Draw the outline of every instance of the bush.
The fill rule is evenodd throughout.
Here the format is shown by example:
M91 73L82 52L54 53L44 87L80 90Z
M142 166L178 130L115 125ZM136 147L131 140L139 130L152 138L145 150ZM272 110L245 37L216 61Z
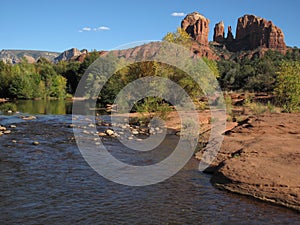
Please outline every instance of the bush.
M15 104L11 103L3 103L5 104L1 104L0 107L0 111L4 112L13 111L11 112L16 112L17 110L17 106Z
M165 103L162 99L153 97L148 97L144 99L143 100L143 101L136 104L135 106L137 110L137 111L144 119L148 117L151 118L154 116L158 117L164 120L166 120L168 116L171 111L169 104ZM154 115L151 114L153 113Z
M298 62L285 62L283 63L282 63L278 72L277 83L275 90L275 91L277 102L281 107L283 107L286 112L290 112L299 111L300 109L300 63Z

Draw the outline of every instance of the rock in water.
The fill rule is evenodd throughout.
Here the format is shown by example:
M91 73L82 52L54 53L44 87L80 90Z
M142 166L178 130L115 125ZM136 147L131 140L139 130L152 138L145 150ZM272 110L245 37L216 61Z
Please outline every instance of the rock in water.
M106 134L110 136L114 135L114 131L110 129L107 129L105 132Z

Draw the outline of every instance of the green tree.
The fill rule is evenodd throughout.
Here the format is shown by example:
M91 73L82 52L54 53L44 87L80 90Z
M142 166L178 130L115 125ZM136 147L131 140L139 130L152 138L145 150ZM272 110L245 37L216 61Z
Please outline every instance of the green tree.
M275 93L279 104L288 112L299 111L300 109L300 62L283 62L280 67L278 72L277 83L275 90Z
M189 48L192 46L192 39L189 34L185 32L185 30L179 27L178 27L176 32L171 32L167 33L163 39L165 41L178 44L186 47Z

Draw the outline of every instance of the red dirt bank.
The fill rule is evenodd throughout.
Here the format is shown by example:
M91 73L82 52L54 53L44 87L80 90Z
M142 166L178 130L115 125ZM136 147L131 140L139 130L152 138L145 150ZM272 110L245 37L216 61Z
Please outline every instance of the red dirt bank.
M300 167L300 114L268 114L258 117L253 117L236 127L226 133L222 147L210 170L215 171L211 181L216 187L240 194L251 196L255 198L281 205L300 211L300 175L299 171ZM197 153L196 157L201 158L201 153Z

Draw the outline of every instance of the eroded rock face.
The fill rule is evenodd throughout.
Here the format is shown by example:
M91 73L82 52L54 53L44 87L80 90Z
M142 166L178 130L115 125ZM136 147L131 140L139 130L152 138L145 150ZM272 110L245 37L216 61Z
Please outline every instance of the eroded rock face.
M81 55L83 53L76 48L72 48L72 49L67 50L62 53L57 57L53 60L56 62L63 61L67 61L75 57L77 57Z
M189 14L185 17L181 23L181 28L182 28L194 39L199 43L202 45L206 45L207 46L209 44L208 39L209 27L209 23L210 21L202 15L197 12L196 12Z
M222 20L221 22L217 23L214 28L214 32L213 41L220 43L222 43L226 40L225 39L224 24Z
M284 35L281 29L274 25L273 22L253 15L245 15L238 19L236 33L236 37L233 36L231 26L228 27L228 31L226 39L223 37L226 35L222 35L222 30L224 33L224 24L220 23L216 24L214 31L214 41L221 44L224 44L229 51L236 52L246 50L254 50L259 48L264 49L271 49L276 50L280 52L285 53L286 45L284 41Z
M265 19L251 15L245 15L239 18L238 20L236 34L236 46L237 50L253 50L259 47L274 49L279 50L284 50L286 47L284 40L284 35L281 29L274 25L272 21L268 21Z
M226 41L232 43L230 42L234 41L234 37L232 31L232 27L230 26L228 26L228 29Z

